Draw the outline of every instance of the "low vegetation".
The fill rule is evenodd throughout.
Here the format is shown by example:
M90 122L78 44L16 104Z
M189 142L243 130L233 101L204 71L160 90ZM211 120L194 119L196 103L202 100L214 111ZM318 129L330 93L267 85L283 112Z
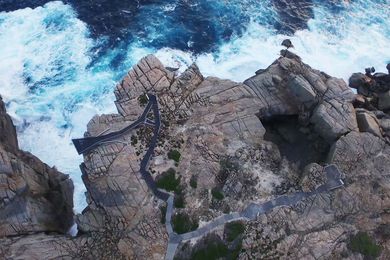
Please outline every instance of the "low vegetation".
M140 95L138 98L138 101L140 105L141 106L145 106L148 102L148 98L146 94L142 94L144 95Z
M229 251L227 246L220 240L217 240L213 241L208 241L210 242L205 245L205 247L192 251L191 260L206 260L204 259L211 260L215 260L219 259L224 258L228 255Z
M134 146L138 143L138 139L137 136L133 135L132 137L131 135L131 145Z
M196 230L198 227L198 221L188 215L184 213L179 213L175 215L174 215L172 219L172 223L173 229L177 234L183 234L192 231Z
M215 198L217 200L222 200L224 199L224 195L223 194L219 188L216 187L211 190L211 191L213 198Z
M381 247L375 243L375 241L365 232L360 232L350 238L349 247L351 251L359 253L367 257L373 257L375 258L379 256L381 251Z
M245 229L245 225L241 222L232 222L225 224L225 228L224 232L226 237L226 239L228 242L232 242L233 241L242 234L244 233Z
M227 259L229 260L238 259L238 256L242 248L241 240L236 243L227 243L221 239L218 235L211 233L199 241L192 249L190 256L190 260L208 260Z
M175 161L177 163L181 162L180 161L181 155L179 151L177 150L172 150L168 152L168 158Z
M161 176L157 178L156 184L158 188L164 189L168 191L177 191L180 185L180 176L176 178L176 171L172 168L161 174Z
M198 188L197 187L197 176L193 175L192 174L190 181L190 186L194 189Z
M185 208L185 200L183 194L175 194L174 199L174 207L177 208Z

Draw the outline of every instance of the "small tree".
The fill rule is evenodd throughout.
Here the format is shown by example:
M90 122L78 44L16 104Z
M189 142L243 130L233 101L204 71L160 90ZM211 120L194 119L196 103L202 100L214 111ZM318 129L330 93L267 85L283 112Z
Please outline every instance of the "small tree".
M175 194L174 199L174 204L175 208L185 208L185 200L183 194Z
M194 189L198 188L197 187L197 176L193 175L192 174L190 181L190 186Z
M164 189L168 191L176 191L178 188L180 184L180 175L177 179L176 176L176 171L172 168L169 169L169 170L161 174L161 175L157 180L156 184L158 188Z
M138 98L138 101L141 107L145 106L148 102L148 98L146 94L142 94L144 95L140 95Z
M173 160L177 163L179 163L181 155L179 151L175 150L171 150L170 152L169 150L168 157L168 158Z
M241 222L231 222L226 224L225 225L225 229L224 234L225 232L226 239L228 242L232 242L233 241L245 231L245 227L243 223Z
M198 227L198 221L193 218L190 218L189 215L188 215L184 213L179 213L175 215L174 214L172 221L173 230L178 234L183 234L192 231L196 230Z
M224 195L223 194L220 190L220 189L216 187L211 190L211 191L213 198L214 198L218 200L222 200L224 199Z

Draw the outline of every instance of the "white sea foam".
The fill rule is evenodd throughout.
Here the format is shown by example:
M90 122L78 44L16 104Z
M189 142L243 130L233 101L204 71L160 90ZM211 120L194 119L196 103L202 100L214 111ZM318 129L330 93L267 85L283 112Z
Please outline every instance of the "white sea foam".
M385 71L386 64L390 61L390 12L390 1L385 1L381 4L375 1L367 1L359 0L346 5L345 10L336 15L323 7L318 7L314 9L315 18L309 21L307 30L298 31L290 37L295 47L292 51L301 56L304 62L333 76L340 77L347 81L351 73L364 70L364 68L373 66L380 70ZM196 62L204 75L221 77L238 81L242 81L253 75L256 70L267 67L278 57L281 48L280 43L288 36L277 34L273 29L258 25L258 23L252 22L248 27L247 32L241 37L236 38L221 46L218 53L201 55L196 57L180 51L163 49L157 52L158 57L169 64L188 64Z
M85 24L79 20L71 7L60 2L51 2L46 5L33 10L28 8L9 13L0 13L0 61L0 92L6 101L8 111L13 118L18 129L20 146L24 149L32 152L50 165L55 165L59 170L71 175L75 185L75 208L78 212L82 210L86 204L84 194L85 188L82 182L79 167L82 157L77 154L71 142L71 138L80 137L84 134L86 124L94 114L114 112L113 96L112 89L114 85L114 73L108 69L103 71L92 71L86 67L90 62L90 56L89 52L95 43L89 38L89 33Z

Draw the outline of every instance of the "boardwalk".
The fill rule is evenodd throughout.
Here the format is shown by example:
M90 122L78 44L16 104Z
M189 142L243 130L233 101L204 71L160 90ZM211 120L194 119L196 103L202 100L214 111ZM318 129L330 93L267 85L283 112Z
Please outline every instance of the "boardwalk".
M141 161L140 172L148 187L158 199L167 202L166 223L166 229L169 236L169 241L165 259L169 260L173 259L177 248L180 242L200 237L210 232L216 228L229 222L240 220L254 220L258 215L267 213L278 207L295 205L304 199L317 194L323 193L327 193L344 185L341 179L341 175L338 169L335 165L330 165L325 168L325 173L327 178L327 182L319 187L315 191L309 192L297 192L293 194L280 196L270 201L260 204L251 203L241 212L235 212L223 215L213 220L206 225L194 231L179 235L174 232L171 222L174 208L173 203L174 198L173 195L165 191L158 189L156 183L147 168L150 160L156 147L158 140L161 122L158 104L156 96L148 94L149 101L143 113L135 122L121 130L97 137L90 137L72 140L79 154L87 153L102 144L112 141L126 133L137 128L142 125L153 126L154 128L152 140L148 149L145 155ZM148 113L153 110L154 121L147 118Z

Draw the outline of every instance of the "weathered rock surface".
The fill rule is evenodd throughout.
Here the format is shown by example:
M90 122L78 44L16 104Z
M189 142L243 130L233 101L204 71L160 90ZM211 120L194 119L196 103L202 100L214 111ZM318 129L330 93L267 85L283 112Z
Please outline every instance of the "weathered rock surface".
M0 100L0 249L0 257L6 259L17 259L20 255L12 253L10 256L7 252L12 251L12 246L8 247L7 241L6 237L12 237L23 236L34 233L40 233L44 234L45 232L66 233L73 223L73 184L69 177L46 165L37 158L29 153L19 150L18 147L15 128L10 117L6 113L4 105ZM41 252L38 246L36 253L31 252L31 256L36 255ZM19 246L26 246L24 243ZM35 239L31 239L33 244ZM51 250L48 248L42 250Z
M357 127L355 111L351 103L354 97L353 93L343 81L312 69L298 58L293 56L292 58L283 57L274 62L272 65L261 73L245 81L244 84L248 85L257 95L261 103L259 115L260 119L284 115L298 115L305 122L309 122L313 124L317 132L325 139L332 142L342 135L352 131L356 131Z
M242 242L242 250L238 251L239 259L316 259L363 258L348 247L351 236L359 231L367 232L382 247L381 256L384 260L390 251L389 238L384 227L390 226L390 147L387 139L390 132L390 117L373 102L372 91L368 91L372 78L355 73L349 84L359 89L362 95L356 97L343 80L337 79L304 64L297 55L287 51L268 68L257 71L256 75L241 83L210 77L204 78L195 63L180 75L167 68L154 56L150 55L141 60L116 87L115 92L118 114L95 116L88 124L85 136L97 136L120 130L134 122L143 112L147 101L144 94L151 93L157 96L162 120L158 143L148 169L156 180L171 168L181 184L174 188L175 208L173 214L184 213L197 220L200 227L224 213L240 211L252 202L261 203L281 195L299 191L311 192L326 182L324 166L335 163L344 175L345 187L328 193L317 194L292 207L278 207L269 213L258 216L256 220L245 223L245 231L227 246L236 248ZM34 224L31 232L39 234L29 235L25 232L8 230L3 236L14 235L0 240L0 254L12 258L41 255L45 258L114 259L163 259L167 250L168 238L164 223L164 203L156 199L140 175L140 162L144 156L153 135L152 128L145 125L131 131L84 154L84 162L81 166L83 180L87 188L88 207L75 218L80 232L76 238L41 233L65 231L58 227L58 219L51 221L50 198L43 202L27 192L36 186L38 196L47 177L57 185L48 185L46 192L56 191L64 195L68 180L62 179L46 166L24 166L32 160L17 154L15 163L3 168L6 184L3 194L11 204L21 198L28 198L26 205L48 204L38 220L32 212L29 220ZM220 236L219 243L228 242L220 226L210 237ZM185 249L189 244L183 245L178 254L185 259L192 250ZM27 182L34 173L47 171L36 182ZM1 208L0 213L9 219L4 225L18 221ZM12 133L9 120L5 120L0 126ZM13 157L8 153L3 158L11 163ZM17 148L12 141L8 146Z
M375 115L372 113L363 109L357 109L357 119L358 125L360 132L368 132L373 134L379 137L382 137L381 131L380 129L379 122Z

